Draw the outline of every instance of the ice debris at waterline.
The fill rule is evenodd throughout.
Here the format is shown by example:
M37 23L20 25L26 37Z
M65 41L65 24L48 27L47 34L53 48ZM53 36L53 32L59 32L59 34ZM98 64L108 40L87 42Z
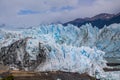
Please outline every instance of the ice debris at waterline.
M38 27L35 27L31 29L24 29L17 31L10 31L1 29L0 32L0 60L2 64L7 65L14 69L28 70L41 71L56 71L58 70L72 72L87 73L93 76L97 74L101 77L104 72L102 67L106 67L105 63L107 62L103 59L103 56L112 57L120 56L120 24L113 24L109 26L105 26L104 28L99 30L97 27L93 27L89 24L84 25L79 28L75 26L71 25L69 25L65 27L59 24L57 25L42 25Z

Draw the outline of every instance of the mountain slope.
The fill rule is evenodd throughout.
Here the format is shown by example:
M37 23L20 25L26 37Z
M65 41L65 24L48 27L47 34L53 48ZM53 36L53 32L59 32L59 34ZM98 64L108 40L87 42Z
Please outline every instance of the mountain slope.
M85 25L87 23L91 23L92 25L97 27L101 29L102 28L103 28L105 24L107 26L114 23L120 23L120 13L116 14L117 15L113 14L101 13L103 14L100 14L90 18L78 18L78 19L62 24L65 26L69 24L72 24L79 27L82 25Z

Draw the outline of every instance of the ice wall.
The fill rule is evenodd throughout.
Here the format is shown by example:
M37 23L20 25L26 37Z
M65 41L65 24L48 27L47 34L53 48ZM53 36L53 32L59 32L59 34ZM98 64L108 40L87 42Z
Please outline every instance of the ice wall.
M0 54L5 55L1 52L4 50L4 47L6 51L10 47L14 48L13 53L12 55L17 54L17 60L13 65L18 65L15 63L18 62L27 62L27 60L29 60L31 64L40 59L37 57L41 51L39 50L44 50L43 52L45 53L46 59L42 64L40 61L40 64L36 63L37 65L38 66L31 65L35 68L31 68L29 69L33 69L37 71L50 71L50 70L54 71L59 70L66 71L83 73L86 72L90 74L90 75L94 75L96 71L97 72L100 74L101 74L105 71L101 70L106 66L105 63L106 61L103 59L104 53L106 57L119 57L120 55L120 24L114 24L107 27L106 26L102 29L99 30L97 27L93 27L91 24L87 24L82 26L79 28L75 27L77 26L69 25L65 27L60 24L57 25L41 25L37 27L35 27L31 29L23 29L19 31L13 31L1 30L0 33ZM25 38L26 44L23 44L22 46L18 46L21 44L22 41L23 43ZM28 66L24 66L25 70L29 70ZM13 43L17 44L17 46L12 46ZM28 56L24 57L26 54L26 52ZM25 54L23 54L21 56L21 52ZM19 47L23 47L19 49L18 50ZM24 48L26 50L21 50ZM3 52L6 54L7 54L7 52ZM22 65L26 63L21 63ZM24 39L23 40L23 41L20 40ZM17 43L18 41L19 43L19 44Z

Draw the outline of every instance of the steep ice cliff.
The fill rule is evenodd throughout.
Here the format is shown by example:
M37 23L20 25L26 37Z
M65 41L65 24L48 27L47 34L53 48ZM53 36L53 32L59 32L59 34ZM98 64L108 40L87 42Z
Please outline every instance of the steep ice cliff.
M109 26L105 26L105 27L99 30L97 27L94 27L90 24L83 25L83 26L79 28L75 27L77 26L69 25L65 27L59 24L57 25L42 25L38 27L35 27L31 29L23 29L18 31L14 31L0 30L0 60L2 64L8 65L12 68L28 70L41 71L54 71L59 70L66 71L83 73L86 72L90 74L90 75L94 75L96 71L97 72L101 74L105 71L101 70L107 65L105 65L106 61L102 58L105 57L120 57L120 24L113 24Z

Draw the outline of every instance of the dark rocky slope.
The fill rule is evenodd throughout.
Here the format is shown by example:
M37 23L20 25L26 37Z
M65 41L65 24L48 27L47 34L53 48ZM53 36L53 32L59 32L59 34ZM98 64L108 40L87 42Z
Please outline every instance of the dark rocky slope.
M65 26L69 24L72 24L79 27L86 24L87 23L91 23L92 25L97 27L101 29L102 28L103 28L105 24L107 26L114 23L120 23L120 13L116 14L117 15L113 14L101 13L103 14L100 14L90 18L79 18L72 21L67 22L63 24Z
M38 65L44 61L46 56L45 57L44 50L40 47L40 43L39 46L39 52L37 56L36 54L36 60L30 60L30 55L26 52L25 48L26 50L26 45L27 39L30 39L28 38L24 38L26 39L22 39L15 42L5 47L2 47L0 53L0 58L1 64L9 66L12 68L12 67L17 68L21 70L25 70L26 69L30 71L30 70L34 70ZM21 56L21 60L20 58Z

